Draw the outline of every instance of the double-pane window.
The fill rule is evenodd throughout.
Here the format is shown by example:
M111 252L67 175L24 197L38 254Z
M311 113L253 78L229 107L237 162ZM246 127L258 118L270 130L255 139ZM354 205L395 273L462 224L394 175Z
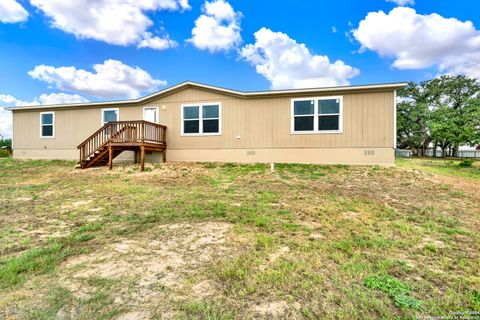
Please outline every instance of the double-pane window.
M341 131L341 121L342 99L341 97L329 97L325 98L321 97L321 98L296 99L292 100L292 133L326 132L336 133Z
M198 105L186 105L182 106L182 115L183 127L182 134L187 135L197 135L220 134L220 104L200 104Z
M53 138L54 136L54 112L42 112L40 115L41 132L40 133L42 138Z

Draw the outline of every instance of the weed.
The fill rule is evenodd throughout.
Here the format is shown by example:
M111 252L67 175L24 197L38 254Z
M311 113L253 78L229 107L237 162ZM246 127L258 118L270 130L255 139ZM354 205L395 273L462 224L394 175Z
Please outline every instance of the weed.
M365 278L364 281L365 286L371 289L378 289L382 291L387 294L394 299L395 304L400 307L407 307L415 309L419 309L421 305L421 302L407 294L410 292L410 287L399 280L393 277L383 274L378 275L372 275Z
M265 234L257 234L256 237L256 242L255 246L256 250L261 250L268 249L272 247L275 241L275 240L272 236Z
M470 292L471 300L473 305L476 310L480 310L480 291L478 290L476 291L472 291Z

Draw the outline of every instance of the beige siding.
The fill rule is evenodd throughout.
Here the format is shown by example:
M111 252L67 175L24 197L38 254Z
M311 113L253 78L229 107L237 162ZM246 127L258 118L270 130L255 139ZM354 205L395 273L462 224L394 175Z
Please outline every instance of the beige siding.
M167 138L168 150L193 150L197 151L207 149L261 149L318 148L336 149L341 148L350 149L387 148L393 151L394 127L394 90L354 93L337 93L328 95L343 95L343 133L329 134L291 134L291 97L241 98L194 88L186 89L140 105L118 105L120 120L137 120L143 118L143 106L159 106L160 123L167 126ZM101 126L101 107L97 106L45 110L40 111L55 111L55 139L40 139L39 110L14 111L14 149L19 150L63 150L70 155L73 149ZM181 136L181 103L222 102L222 136ZM310 94L296 97L316 97L322 94Z

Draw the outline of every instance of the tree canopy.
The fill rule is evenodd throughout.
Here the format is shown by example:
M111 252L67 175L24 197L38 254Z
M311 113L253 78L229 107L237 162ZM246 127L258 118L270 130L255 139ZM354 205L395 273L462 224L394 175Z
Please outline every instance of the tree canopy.
M480 143L480 81L462 75L456 76L445 75L438 78L416 84L412 82L397 92L397 147L404 149L419 149L423 152L432 142L435 147L439 146L443 151L452 150L452 155L456 155L460 145L475 145Z

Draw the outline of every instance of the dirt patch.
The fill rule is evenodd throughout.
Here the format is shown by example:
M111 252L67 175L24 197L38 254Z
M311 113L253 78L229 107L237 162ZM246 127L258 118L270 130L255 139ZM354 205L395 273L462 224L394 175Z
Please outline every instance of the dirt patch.
M263 264L259 266L260 270L265 270L268 266L268 265L272 264L278 260L279 259L285 256L290 252L290 248L287 246L282 246L270 254L267 261Z
M192 292L194 296L201 298L205 298L211 296L213 296L216 292L216 286L214 281L210 280L205 280L196 284L192 287Z
M325 240L326 238L326 237L319 233L313 233L308 236L308 239L312 241L316 241Z
M138 239L125 240L111 244L88 255L78 256L65 262L65 282L70 282L69 289L82 295L80 283L84 279L95 277L120 280L128 279L134 286L134 297L141 300L154 295L167 289L178 289L187 275L194 273L202 266L227 253L228 247L226 240L227 234L231 228L231 224L219 222L205 222L194 224L187 224L183 223L161 226L144 238ZM211 283L202 283L195 288L199 296L209 295Z
M87 205L93 201L91 200L78 200L80 201L73 202L70 206L70 207L77 208L81 206Z
M31 197L19 197L15 198L15 200L21 202L26 202L31 201L34 199Z
M139 320L150 319L150 315L148 312L142 311L132 311L134 312L129 312L121 315L116 318L116 320Z
M253 313L262 318L285 319L283 318L296 319L300 318L298 311L301 307L299 303L294 303L293 305L289 305L286 301L276 301L272 302L268 302L257 305L252 308Z
M274 262L283 256L287 254L290 250L290 248L286 246L283 246L269 256L269 260L271 263Z
M436 247L437 248L445 248L445 244L443 241L437 240L433 238L429 237L426 237L422 239L422 243L421 243L420 247L424 247L427 245L432 245Z

